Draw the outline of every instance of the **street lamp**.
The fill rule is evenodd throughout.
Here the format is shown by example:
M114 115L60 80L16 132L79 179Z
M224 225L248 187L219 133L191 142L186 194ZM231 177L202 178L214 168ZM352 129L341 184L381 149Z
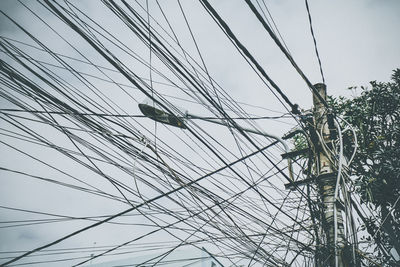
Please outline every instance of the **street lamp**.
M229 127L231 126L229 124L221 120L216 120L191 114L189 114L186 110L184 119L179 117L162 110L155 106L155 104L152 105L148 103L139 103L139 108L145 116L161 123L167 124L179 128L186 129L187 127L184 120L185 119L198 119L216 124L217 124ZM274 139L283 145L286 154L287 153L290 152L289 148L285 141L281 138L277 136L263 131L259 131L254 129L246 128L239 126L238 127L240 130L251 133ZM293 176L292 163L291 159L288 159L289 177L293 183Z
M140 105L139 103L139 108L144 115L156 121L166 124L184 129L186 129L187 128L183 120L172 114L170 114L162 110L157 108L153 105L154 106L147 104L141 103Z

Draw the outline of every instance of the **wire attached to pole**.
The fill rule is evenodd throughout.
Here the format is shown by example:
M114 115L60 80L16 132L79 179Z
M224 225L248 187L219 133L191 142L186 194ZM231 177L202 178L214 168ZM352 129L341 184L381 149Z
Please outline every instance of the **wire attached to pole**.
M313 39L315 50L319 65L320 72L322 80L322 81L325 85L325 78L323 72L321 61L318 50L315 36L312 25L312 20L308 3L308 0L305 0L305 3L308 15L310 27L311 34Z

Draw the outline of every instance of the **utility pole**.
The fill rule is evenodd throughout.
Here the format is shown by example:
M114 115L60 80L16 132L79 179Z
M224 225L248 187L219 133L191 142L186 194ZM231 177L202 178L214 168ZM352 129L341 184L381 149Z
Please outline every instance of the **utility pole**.
M324 143L328 148L332 148L331 144L334 133L333 121L328 121L328 111L318 96L314 92L313 97L314 110L313 108L313 117L315 133L314 136L321 136L313 139L315 165L314 172L316 179L322 204L322 216L321 220L324 237L322 243L323 249L317 248L321 253L318 252L316 262L318 266L340 267L346 267L350 265L346 262L344 254L345 242L342 213L341 212L342 208L335 199L335 194L337 174L330 159L336 160L336 155L330 155L323 149ZM319 83L314 85L322 99L326 101L326 84Z

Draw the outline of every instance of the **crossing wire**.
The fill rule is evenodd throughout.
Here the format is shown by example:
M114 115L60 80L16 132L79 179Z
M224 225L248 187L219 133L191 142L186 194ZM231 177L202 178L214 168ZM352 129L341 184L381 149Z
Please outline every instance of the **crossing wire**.
M260 64L256 60L243 44L239 41L230 28L226 23L219 15L216 11L210 4L207 0L199 0L210 14L211 14L221 26L227 34L252 63L257 69L261 74L271 85L291 108L291 112L294 114L299 114L298 105L292 103L287 96L278 86L267 74Z
M88 226L80 229L69 234L52 242L27 252L21 255L16 257L13 259L4 263L6 265L17 261L29 255L59 243L65 240L83 232L107 222L138 209L139 208L155 201L166 196L168 196L183 189L192 185L198 183L202 180L210 176L234 165L242 161L244 159L240 159L228 164L227 165L208 174L200 177L186 184L180 186L168 192L159 195L142 203L141 203L123 211L113 215L105 219ZM246 156L249 157L261 152L271 146L267 146Z
M320 56L318 51L317 44L313 28L312 24L312 20L310 11L309 7L308 0L305 0L305 3L308 15L309 22L311 34L313 39L314 45L315 50L319 65L320 72L322 80L322 81L325 85L325 79L322 67Z
M251 1L252 0L245 0L251 10L256 16L263 26L280 49L288 59L306 83L308 86L326 108L330 108L329 107L326 101L322 97L315 87L306 76L303 71L302 71L288 51L285 48L279 40L275 34L265 21L261 15ZM205 0L200 0L203 1L207 1Z
M230 236L231 238L231 243L234 238L235 238L242 229L246 230L250 228L246 225L245 226L245 221L242 221L238 219L236 224L234 220L233 222L234 227L238 230L232 231L228 231L225 229L220 228L220 232ZM61 111L57 109L44 109L47 110L42 114L53 115L71 115L75 113L90 114L87 112L85 113L74 109L72 113L71 110L65 109ZM82 116L78 116L80 117L77 117L82 124L83 125L92 125L91 127L96 129L106 129L105 127L106 125L102 125L101 126L100 121L94 121L81 118ZM223 222L220 226L228 227L230 226L227 222L226 218L221 217L223 218L216 218L222 222ZM119 142L123 141L116 138L112 139L107 139L107 141L116 145L117 145L117 141ZM239 241L245 245L245 241L251 239L251 235L244 235L245 239ZM289 204L289 201L285 200L281 201L280 203L281 199L278 200L278 201L281 205L285 204L285 205ZM159 152L164 154L162 155L167 155L172 158L170 154L171 154L170 151L161 151ZM61 126L57 126L55 120L51 117L46 119L49 121L54 121L52 122L55 126L59 127ZM232 214L234 214L233 212L241 213L243 210L239 209L235 207L236 210L232 209ZM89 28L89 26L80 22L76 25L85 25L83 26L87 31ZM246 200L245 204L249 206L253 204L250 200ZM118 147L122 149L127 149L122 144L118 144ZM269 197L269 196L265 194L267 193L260 190L259 192ZM93 114L105 114L107 113L93 112ZM89 38L93 38L92 34L88 34L88 39ZM31 113L36 113L36 115L40 115L39 112L33 112ZM108 116L97 116L97 118L106 117ZM297 221L297 217L294 217L293 221ZM194 226L194 224L193 223L193 229L199 229ZM203 188L200 189L205 192L207 191ZM44 138L39 140L45 142ZM210 198L214 197L215 198L217 196L210 196ZM33 109L28 109L24 107L28 111ZM82 155L85 153L81 152L79 153ZM196 232L200 232L199 230L195 230ZM259 253L265 253L265 251L263 251ZM45 119L45 116L40 118ZM220 153L220 150L215 152ZM188 203L183 204L188 206ZM233 247L233 244L228 245ZM84 139L80 141L84 142ZM185 222L189 223L189 220ZM81 82L84 83L83 79ZM157 221L155 224L158 225ZM112 126L108 125L107 126L111 127ZM59 112L59 114L56 113ZM164 211L167 212L167 210ZM256 217L253 218L256 219ZM60 114L63 113L65 114ZM232 119L234 118L229 118ZM296 209L299 210L301 209ZM259 244L261 243L256 243Z

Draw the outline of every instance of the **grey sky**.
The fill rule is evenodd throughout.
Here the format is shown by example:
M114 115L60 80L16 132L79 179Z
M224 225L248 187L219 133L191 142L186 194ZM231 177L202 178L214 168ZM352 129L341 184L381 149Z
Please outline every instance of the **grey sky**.
M372 80L388 81L392 70L399 67L400 57L399 41L400 2L395 0L320 1L309 0L313 24L329 94L352 97L348 87L366 85ZM287 112L269 89L264 85L223 34L198 1L181 0L182 4L209 73L221 86L248 113L257 116L276 116ZM10 207L77 217L114 214L129 207L127 204L41 181L23 175L0 170L0 206ZM304 109L311 108L312 99L310 91L243 1L227 1L210 1L233 31L290 99ZM5 114L0 114L2 131L0 137L1 152L0 167L56 180L63 183L85 186L67 175L78 177L87 183L113 195L121 196L111 183L96 173L51 148L31 144L5 135L5 130L20 131L6 121ZM109 70L100 71L92 66L71 60L65 59L76 70L90 75L85 76L94 86L86 86L64 69L52 69L78 90L74 97L84 100L78 93L98 101L99 108L89 101L83 103L97 111L103 108L110 113L140 114L137 104L146 98L143 93L130 87L131 83L120 74ZM275 0L266 2L282 36L295 60L312 82L321 82L318 66L311 37L304 1ZM143 134L162 151L169 151L169 145L180 153L177 158L198 164L203 174L225 165L187 132L159 124L144 118L137 118L125 122L132 126L132 132L123 127L106 122L115 133L133 136L131 132ZM123 166L132 172L128 173L119 168L99 161L97 165L101 171L136 190L133 176L147 177L152 169L161 179L149 178L150 182L167 192L167 177L149 163L141 159L144 153L154 158L159 159L140 139L128 139L135 148L131 154L89 134L76 134L109 152ZM0 228L0 251L22 251L36 248L93 223L93 221L76 220L6 228ZM117 245L154 228L151 221L135 211L131 217L120 219L122 223L135 223L135 226L106 224L60 243L52 248L64 248L100 246ZM19 23L54 52L83 60L83 56L74 50L17 1L3 0L0 4L0 9ZM149 62L149 51L118 18L99 1L70 1L90 17L97 21L128 47ZM211 136L221 143L214 143L228 163L255 150L246 140L233 138L229 129L197 120L192 126L200 135L211 143ZM37 2L22 1L95 64L112 68L97 52ZM194 97L173 87L154 83L154 88L172 104L205 116L214 116L217 110L205 106ZM201 61L176 1L160 1L182 46L201 64ZM61 132L42 124L20 120L24 125L40 134L54 144L65 147L78 153L77 147ZM202 182L202 186L226 198L228 194L215 186L218 179L235 193L246 185L227 176L236 177L229 170ZM140 64L125 52L96 35L132 72L146 79L150 78L149 69ZM257 121L258 128L281 136L295 125L294 119ZM16 39L37 46L32 40L0 14L0 37ZM253 164L261 170L246 169L244 164L236 168L247 178L257 180L257 172L270 175L271 164L256 157ZM0 222L43 218L43 215L36 215L0 208ZM285 194L282 177L275 175L263 189L277 199ZM188 171L194 180L200 175L169 155L162 155L168 164L181 171ZM162 63L153 52L151 64L180 86L184 86ZM36 59L55 64L55 60L43 52L21 45L17 46ZM149 1L149 12L170 32L155 1ZM176 241L169 233L161 231L142 242ZM46 88L44 84L1 52L1 58ZM147 199L160 193L140 181L138 187ZM12 149L7 144L15 147L67 173L62 173ZM115 84L88 76L95 75L106 79L105 74L124 85L123 90ZM280 159L281 149L273 149L268 153L276 164ZM156 203L162 207L178 208L176 203L162 199ZM16 107L0 95L0 108ZM80 143L79 148L92 157L99 155ZM91 88L96 88L109 99L103 102ZM260 137L252 137L260 146L270 144ZM58 122L70 127L78 126L59 117ZM171 222L172 218L165 215L158 215L162 223ZM154 81L166 82L159 74L152 72ZM50 93L63 100L62 94L48 88ZM92 166L88 158L77 156L84 163ZM247 199L258 198L256 193L248 192ZM135 1L128 1L143 15ZM11 92L2 83L1 92ZM49 256L41 259L52 260L60 256ZM59 266L70 266L68 262L59 262ZM140 197L131 195L134 200L140 203ZM232 213L241 222L245 222L239 215ZM243 126L251 126L250 123L239 121ZM283 215L278 223L286 224ZM33 107L41 108L31 99ZM176 54L180 53L179 47L175 45ZM89 251L79 255L89 256ZM286 163L279 163L283 169ZM180 183L172 181L175 187Z

